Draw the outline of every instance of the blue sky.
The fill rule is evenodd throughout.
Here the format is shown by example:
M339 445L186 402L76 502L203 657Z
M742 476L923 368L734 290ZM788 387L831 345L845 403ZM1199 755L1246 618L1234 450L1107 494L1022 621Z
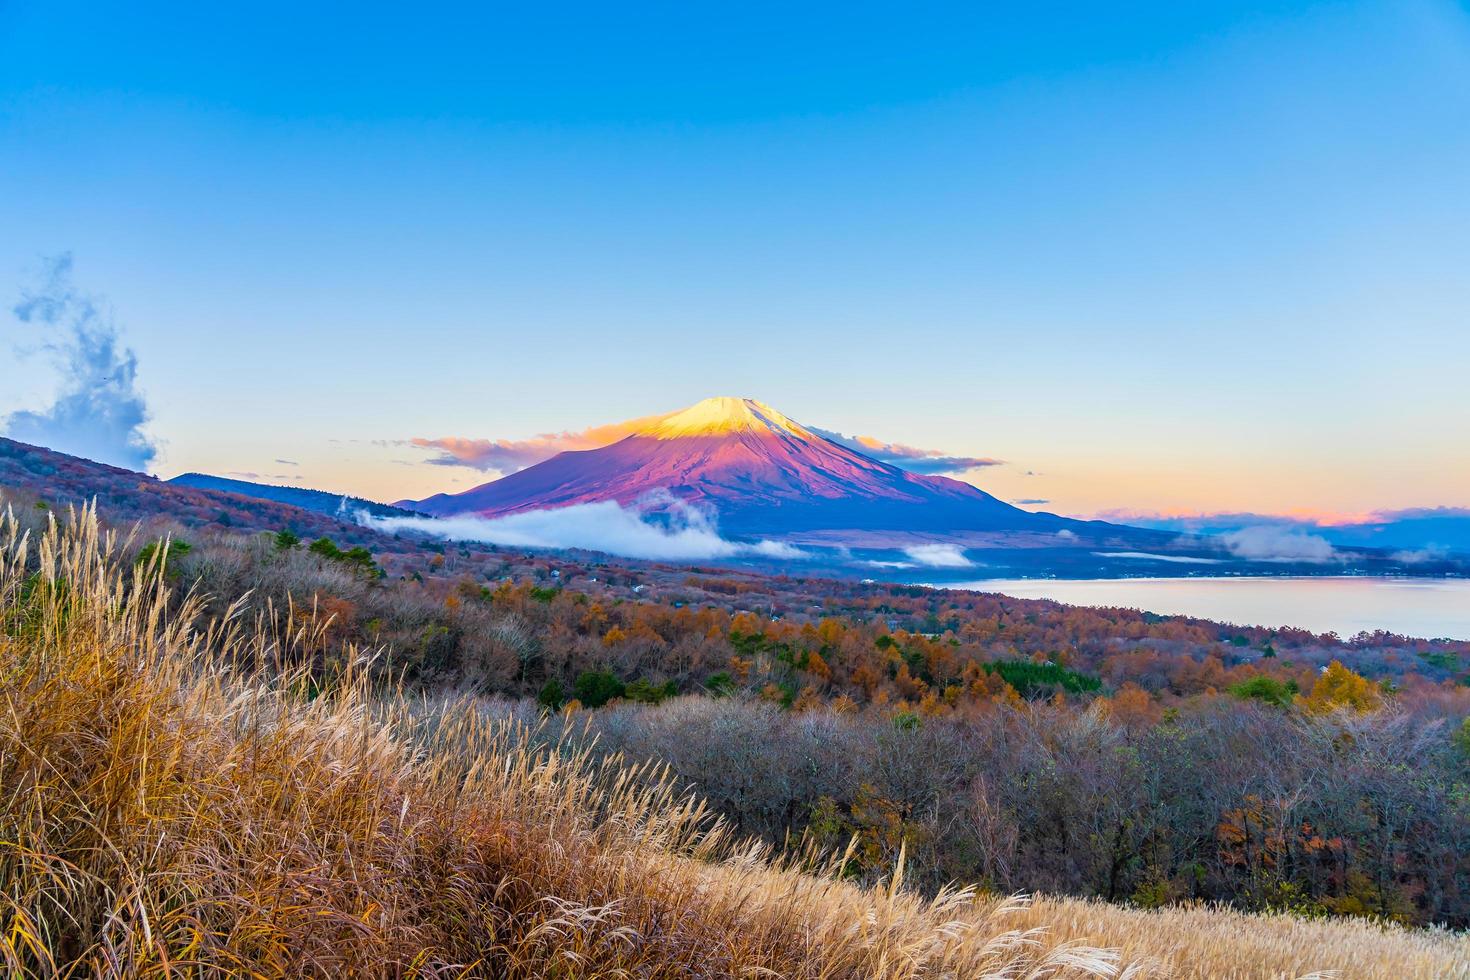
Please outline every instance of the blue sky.
M1470 501L1470 14L1451 3L998 5L611 5L520 8L135 5L0 4L0 294L18 297L50 255L71 252L77 286L104 299L136 358L160 450L156 471L256 472L388 499L471 486L486 474L430 464L412 437L522 438L675 409L715 393L754 396L811 425L1008 463L969 474L987 490L1075 514L1114 508L1350 512ZM7 360L0 361L0 413L45 405L56 384L30 325L5 320Z

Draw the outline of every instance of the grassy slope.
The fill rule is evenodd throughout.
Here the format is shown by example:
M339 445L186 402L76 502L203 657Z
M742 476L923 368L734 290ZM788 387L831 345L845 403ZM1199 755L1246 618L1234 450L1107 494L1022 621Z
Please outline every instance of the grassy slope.
M1469 976L1466 942L1367 927L1198 911L1137 913L1080 902L1044 901L1025 910L956 891L926 903L896 887L868 891L782 865L711 826L699 801L677 795L666 781L581 755L530 750L524 732L485 721L471 700L435 704L372 693L349 670L326 692L283 665L324 643L319 635L272 636L246 622L196 624L189 608L167 615L156 569L120 568L91 516L28 546L41 571L33 578L12 524L0 529L0 953L14 975L188 975L649 976L932 977L1109 975L1120 959L1092 945L1120 946L1129 975L1283 976L1343 962L1353 976Z

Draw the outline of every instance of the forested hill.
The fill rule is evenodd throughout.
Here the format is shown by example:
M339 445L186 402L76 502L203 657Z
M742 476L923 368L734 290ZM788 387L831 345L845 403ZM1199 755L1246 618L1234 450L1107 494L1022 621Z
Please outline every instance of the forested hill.
M191 527L212 527L242 531L290 531L303 537L328 537L352 545L371 544L376 549L395 546L392 539L333 516L288 503L217 489L206 489L162 481L142 473L0 437L0 491L20 491L53 506L82 505L94 500L117 524L161 518Z
M384 504L358 497L305 488L280 486L249 481L225 478L194 472L189 472L168 480L168 485L227 492L284 503L319 513L335 516L356 511L365 511L376 517L413 516L418 512Z

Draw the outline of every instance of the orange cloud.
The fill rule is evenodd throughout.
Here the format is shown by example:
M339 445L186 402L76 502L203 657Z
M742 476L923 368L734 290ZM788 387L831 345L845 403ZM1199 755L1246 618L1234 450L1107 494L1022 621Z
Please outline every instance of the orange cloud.
M1093 513L1093 518L1119 523L1135 523L1146 524L1157 521L1178 522L1207 522L1230 518L1248 518L1269 522L1290 522L1324 527L1361 525L1380 522L1395 513L1391 511L1339 512L1310 508L1294 508L1268 513L1251 513L1227 510L1209 510L1194 508L1177 507L1153 509L1112 508Z
M462 466L484 471L494 471L504 474L518 471L566 451L596 449L616 442L664 417L652 416L607 425L597 426L577 432L544 433L525 440L497 440L450 437L432 439L416 437L409 442L415 447L437 452L427 461L435 465Z

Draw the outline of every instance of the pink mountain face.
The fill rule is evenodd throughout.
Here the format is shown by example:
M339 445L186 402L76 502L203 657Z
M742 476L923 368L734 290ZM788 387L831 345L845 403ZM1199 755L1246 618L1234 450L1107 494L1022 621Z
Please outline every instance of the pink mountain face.
M871 458L818 435L762 403L749 399L711 398L679 412L646 420L620 441L598 449L569 452L462 493L438 495L407 505L433 515L475 513L486 517L610 500L633 505L658 490L714 512L722 529L736 533L767 534L793 531L839 529L927 531L960 530L1051 530L1072 522L1016 509L965 483L942 477L915 474Z

